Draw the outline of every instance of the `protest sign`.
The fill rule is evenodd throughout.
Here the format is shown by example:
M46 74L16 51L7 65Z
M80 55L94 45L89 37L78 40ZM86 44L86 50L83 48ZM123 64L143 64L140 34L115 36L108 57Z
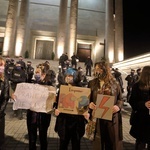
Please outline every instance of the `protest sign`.
M114 103L114 96L106 95L98 94L97 96L96 105L97 107L95 111L94 116L95 118L99 118L108 120L112 120L112 110Z
M58 110L64 113L70 114L81 115L86 114L88 109L89 101L89 99L91 91L89 88L85 88L81 87L71 86L61 85L60 90L58 105Z
M15 97L15 101L13 105L13 109L15 110L20 109L29 109L36 112L44 112L46 113L51 111L54 103L56 99L56 89L54 87L50 86L41 85L37 84L25 83L18 83L16 89L14 93Z

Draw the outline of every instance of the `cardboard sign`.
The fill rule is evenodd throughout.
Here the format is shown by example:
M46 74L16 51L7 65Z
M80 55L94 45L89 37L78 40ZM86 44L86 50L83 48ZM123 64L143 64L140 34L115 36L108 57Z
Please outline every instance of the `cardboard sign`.
M105 119L108 120L112 120L112 109L114 105L114 96L106 95L98 94L97 97L96 103L97 109L95 111L94 117L97 118Z
M91 91L90 88L86 88L73 86L69 86L61 85L60 90L58 105L59 112L60 111L64 113L71 114L82 115L87 113L89 103L89 99Z
M29 109L33 111L40 112L44 112L46 113L51 111L53 107L53 103L55 102L56 98L56 89L54 87L50 86L45 86L37 84L25 83L18 83L16 89L14 93L15 97L15 101L13 105L13 109L15 110L20 109Z

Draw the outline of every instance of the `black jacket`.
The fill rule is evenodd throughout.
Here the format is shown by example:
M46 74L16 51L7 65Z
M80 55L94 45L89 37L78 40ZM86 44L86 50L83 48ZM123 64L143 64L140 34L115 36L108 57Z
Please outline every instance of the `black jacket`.
M17 84L18 83L26 82L26 74L24 70L22 69L18 69L14 68L11 73L10 78L9 78L11 82L11 88L15 91Z
M0 92L1 90L0 97L0 119L4 117L5 116L5 112L4 114L6 107L7 103L9 99L9 83L7 78L5 78L4 81L0 80Z
M150 142L150 118L149 109L145 106L145 102L149 100L150 100L150 90L141 90L139 87L139 82L138 82L136 83L135 83L132 89L131 98L130 96L129 102L134 112L135 112L134 121L132 121L132 125L131 128L130 133L134 138L138 139L143 142Z

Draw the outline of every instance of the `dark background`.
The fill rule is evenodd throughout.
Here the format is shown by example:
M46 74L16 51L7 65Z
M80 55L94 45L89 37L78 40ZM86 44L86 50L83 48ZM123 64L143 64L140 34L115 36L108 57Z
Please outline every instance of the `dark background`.
M125 59L146 53L150 52L150 7L149 3L150 1L146 0L123 0L123 16L124 34L124 57Z

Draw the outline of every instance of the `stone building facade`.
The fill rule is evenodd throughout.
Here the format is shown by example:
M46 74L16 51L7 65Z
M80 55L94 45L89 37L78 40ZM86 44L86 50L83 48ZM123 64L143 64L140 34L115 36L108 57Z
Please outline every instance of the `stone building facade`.
M90 55L94 62L99 60L103 57L107 58L111 63L122 61L124 59L123 52L124 54L123 42L122 7L122 0L7 0L0 0L0 50L3 56L8 56L16 57L21 55L24 56L25 52L28 51L30 55L28 56L32 59L52 59L52 54L55 54L55 59L58 60L62 53L67 53L70 59L74 52L80 57L80 61L84 61Z

